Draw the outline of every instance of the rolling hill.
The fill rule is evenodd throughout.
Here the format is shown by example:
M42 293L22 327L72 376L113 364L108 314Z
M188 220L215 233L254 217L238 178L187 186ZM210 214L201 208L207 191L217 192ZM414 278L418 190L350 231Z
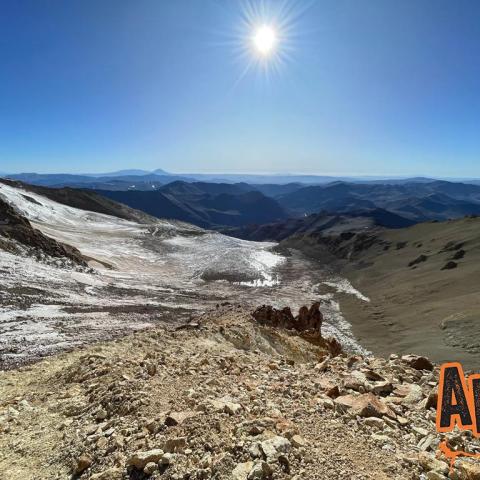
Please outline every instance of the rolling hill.
M218 228L228 226L239 226L251 223L266 223L287 218L287 213L275 200L264 195L260 192L251 190L247 184L238 184L234 185L224 184L174 182L155 191L98 191L99 194L159 218L176 219L191 223L206 228Z
M462 183L457 183L442 181L433 181L429 182L413 182L400 184L372 183L366 184L335 182L327 185L309 186L276 197L280 204L293 214L300 215L314 213L321 211L340 212L346 212L360 208L381 208L418 222L435 219L440 220L462 217L466 215L480 214L480 186Z
M319 213L300 218L291 218L281 222L259 225L249 225L239 228L225 229L224 233L243 239L258 241L282 241L291 237L325 235L356 232L362 232L376 227L395 228L401 228L413 225L414 222L398 215L381 209L374 209L370 210L358 210L343 214Z

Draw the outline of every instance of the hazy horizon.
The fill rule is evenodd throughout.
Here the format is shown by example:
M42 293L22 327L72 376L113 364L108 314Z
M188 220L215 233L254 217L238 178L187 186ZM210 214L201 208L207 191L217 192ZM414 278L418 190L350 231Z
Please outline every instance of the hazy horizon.
M134 168L156 169L159 164L169 172L289 172L341 176L404 176L480 177L480 65L477 59L480 46L480 3L475 1L423 0L375 0L368 2L328 0L195 1L161 2L146 0L135 2L76 0L69 2L53 0L46 4L32 1L4 3L0 20L2 76L0 80L0 171L95 172Z
M462 181L463 180L479 180L480 176L447 176L428 174L421 174L390 175L386 174L382 175L378 174L332 173L289 172L265 172L245 171L241 172L237 171L213 171L209 172L201 171L186 171L182 172L174 171L168 171L158 168L165 171L156 175L186 176L191 175L219 176L223 175L227 176L278 177L319 177L371 179L372 180L380 180L384 179L399 180L413 178L428 178L442 180ZM150 170L139 167L117 169L119 170L105 171L101 170L97 171L43 171L39 170L25 171L0 171L0 175L15 175L28 174L51 175L85 175L90 176L121 173L130 170L142 170L146 173L131 173L130 176L153 174L156 169Z

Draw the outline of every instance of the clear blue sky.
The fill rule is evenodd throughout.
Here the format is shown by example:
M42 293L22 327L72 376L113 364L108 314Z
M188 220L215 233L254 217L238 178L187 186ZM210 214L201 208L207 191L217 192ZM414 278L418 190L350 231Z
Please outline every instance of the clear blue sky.
M289 172L322 174L480 176L480 0L343 0L289 1L283 17L277 10L282 0L252 3L260 24L285 20L276 51L286 61L273 73L273 57L268 78L262 66L256 65L241 76L256 53L242 50L252 34L241 23L248 9L246 2L221 0L0 0L0 171L97 172L127 168L164 169L176 172Z

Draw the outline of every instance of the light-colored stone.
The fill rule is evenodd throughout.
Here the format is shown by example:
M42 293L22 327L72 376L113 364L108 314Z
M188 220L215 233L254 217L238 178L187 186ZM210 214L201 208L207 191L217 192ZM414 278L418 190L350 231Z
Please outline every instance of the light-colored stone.
M302 436L298 435L293 435L291 439L290 440L293 447L296 448L306 447L308 443Z
M123 476L123 471L119 468L110 468L102 472L90 476L90 480L121 480Z
M366 417L381 417L385 415L392 417L396 417L395 416L391 409L384 403L374 395L371 392L366 394L358 395L345 395L339 397L334 401L340 412L350 411L351 414L355 416Z
M428 473L427 471L426 478L428 480L447 480L447 477L437 472L433 471L429 471Z
M153 462L150 462L146 464L143 470L143 472L147 475L152 475L156 470L157 472L158 468L157 463Z
M418 461L421 466L427 471L433 471L443 475L447 475L449 470L449 465L443 461L439 460L432 454L425 452L420 452L418 456Z
M263 461L256 461L253 466L248 475L248 480L264 480L268 478L272 475L273 471L269 464Z
M142 471L148 463L152 462L156 463L163 457L164 451L160 449L154 449L147 451L141 451L137 452L128 458L127 462L127 466L132 466Z
M221 413L228 413L229 415L233 415L237 413L242 410L242 406L229 397L228 396L220 399L210 400L210 403L213 407L214 411Z
M383 430L385 427L385 423L382 418L372 417L368 417L363 422L366 426L380 430Z
M179 437L177 438L170 438L166 440L163 446L163 450L166 452L171 453L183 453L186 447L186 439L183 437Z
M178 412L172 412L166 416L165 421L164 420L165 425L170 426L182 425L185 421L197 415L199 413L192 411L182 411Z
M287 453L291 450L291 444L289 440L283 437L279 436L275 436L271 438L262 442L261 443L261 448L268 462L272 462L277 460L280 454Z
M247 480L249 474L253 467L254 463L250 461L248 462L240 463L236 465L236 466L232 472L231 477L232 475L232 480Z
M476 460L472 459L468 459L460 459L456 461L455 465L456 473L458 476L458 480L480 480L480 462L477 458Z

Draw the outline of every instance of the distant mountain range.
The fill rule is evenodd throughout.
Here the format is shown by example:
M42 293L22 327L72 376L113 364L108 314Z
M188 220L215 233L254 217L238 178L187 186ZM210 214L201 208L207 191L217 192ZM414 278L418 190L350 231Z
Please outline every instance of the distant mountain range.
M51 187L63 187L118 190L154 190L160 186L177 180L188 181L194 181L193 178L186 177L167 174L147 173L145 175L129 174L128 171L122 171L109 174L99 174L96 176L90 175L50 174L25 173L10 175L6 177L35 185Z
M218 183L239 183L281 185L291 184L314 185L322 185L338 181L357 183L384 183L395 184L431 182L431 179L421 177L405 179L383 179L376 177L346 177L303 175L264 175L242 174L174 174L158 169L151 172L139 169L132 169L106 173L86 174L45 174L31 173L9 174L8 178L19 180L27 183L55 187L62 187L66 186L90 188L95 189L99 188L119 190L154 190L160 185L176 181Z
M176 181L160 187L153 192L97 190L100 194L157 217L176 218L204 227L244 226L250 223L260 224L319 213L340 214L352 214L359 211L378 212L388 212L396 217L388 227L405 226L407 222L419 222L463 217L469 215L480 215L480 186L468 184L439 181L384 184L377 183L363 184L336 182L324 185L306 186L296 183L282 185L237 183L233 184Z
M440 181L416 182L400 184L359 184L340 182L319 186L307 186L285 194L274 196L280 205L293 214L300 215L305 215L322 211L335 212L348 212L360 209L371 209L380 208L417 222L432 220L444 220L450 218L458 218L468 215L480 215L480 186L469 184Z
M95 175L46 174L26 173L8 177L38 186L61 188L67 187L95 191L101 195L156 217L178 219L206 228L242 227L249 224L264 224L321 213L336 214L349 214L360 211L385 211L412 222L458 218L470 215L480 215L480 185L473 183L452 182L419 177L408 179L359 179L355 181L333 181L322 183L334 177L321 177L273 176L278 182L241 182L197 181L191 176L186 177L173 175L160 169L153 172L141 170L126 170ZM281 182L287 178L291 180L299 178L310 180L317 178L318 184L308 184L297 181ZM251 180L266 179L270 180L272 176L249 176ZM231 180L235 175L226 176Z
M168 176L173 175L161 169L157 169L153 171L149 171L140 169L127 169L125 170L121 170L113 172L105 173L99 173L85 174L86 176L93 177L114 177L135 176L161 175L166 175Z
M218 228L226 226L239 226L251 223L264 223L286 219L289 214L275 200L254 189L247 184L220 184L199 182L189 183L177 181L162 187L155 191L112 191L98 190L97 193L135 209L140 210L157 217L181 220L206 228Z
M425 177L408 177L394 178L375 176L339 176L284 174L227 174L187 173L181 174L168 172L160 168L152 171L141 169L128 169L110 172L100 173L71 174L59 173L51 174L29 173L13 173L0 172L0 176L6 176L29 183L55 187L64 186L75 186L81 184L89 188L96 188L99 183L114 184L116 189L152 190L151 182L164 184L179 180L190 182L200 181L210 183L232 183L267 184L280 185L298 183L305 185L323 185L339 181L348 183L367 184L382 184L399 185L407 183L429 183L437 179ZM470 184L480 185L480 179L467 178L463 179L450 179L446 178L442 180L456 183L460 182Z

